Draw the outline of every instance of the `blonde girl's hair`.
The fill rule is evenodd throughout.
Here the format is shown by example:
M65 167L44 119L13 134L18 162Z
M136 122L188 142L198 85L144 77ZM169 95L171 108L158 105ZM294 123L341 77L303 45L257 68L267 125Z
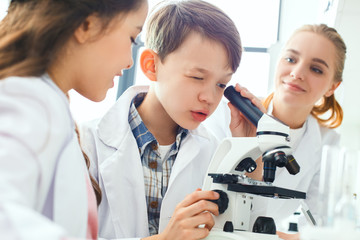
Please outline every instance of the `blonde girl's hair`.
M333 43L335 47L336 56L335 65L334 83L342 82L343 81L342 77L343 73L346 55L346 46L341 36L335 29L324 24L320 24L318 25L305 25L295 31L290 39L295 35L300 32L310 32L318 34L324 37ZM343 111L339 103L335 98L334 94L330 95L332 96L326 97L324 95L320 102L314 106L310 114L316 118L320 125L330 128L335 128L341 125L343 118ZM272 93L262 102L267 109L269 105L273 98L274 93ZM329 117L323 119L323 114L329 113Z

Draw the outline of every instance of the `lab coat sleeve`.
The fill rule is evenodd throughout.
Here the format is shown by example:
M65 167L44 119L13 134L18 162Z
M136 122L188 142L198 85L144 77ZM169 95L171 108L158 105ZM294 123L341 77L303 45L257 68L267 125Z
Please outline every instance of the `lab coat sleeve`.
M36 209L38 200L39 182L43 181L41 172L41 168L38 155L47 145L49 123L46 108L46 102L42 102L35 94L43 94L38 92L32 94L27 91L32 91L35 89L24 89L24 92L19 91L13 92L8 90L9 84L0 83L0 239L34 239L38 240L61 239L64 235L64 231L61 227L54 224L39 213Z

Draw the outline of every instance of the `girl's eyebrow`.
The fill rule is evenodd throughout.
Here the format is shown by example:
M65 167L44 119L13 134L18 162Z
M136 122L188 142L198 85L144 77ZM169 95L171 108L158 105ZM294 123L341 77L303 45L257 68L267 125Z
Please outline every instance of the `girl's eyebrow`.
M312 60L315 62L319 63L327 67L328 68L329 68L328 64L323 60L318 58L313 58Z
M315 62L319 63L323 65L328 68L329 68L328 64L323 59L317 58L313 58L312 61ZM287 49L288 52L291 52L297 55L299 55L301 54L297 51L293 49Z
M285 51L290 52L296 54L296 55L300 55L301 54L297 51L293 49L288 49Z

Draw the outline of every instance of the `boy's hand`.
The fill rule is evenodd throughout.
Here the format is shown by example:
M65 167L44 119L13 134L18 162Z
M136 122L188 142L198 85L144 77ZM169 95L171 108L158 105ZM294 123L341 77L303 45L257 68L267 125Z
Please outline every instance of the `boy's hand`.
M219 194L215 192L211 191L200 191L198 190L186 196L184 200L178 204L170 221L164 232L160 234L159 239L183 240L184 239L188 240L205 238L209 233L209 232L214 225L214 220L211 214L218 215L218 206L214 203L206 200L215 200L219 198ZM204 225L204 228L199 228L198 225Z
M298 233L293 234L289 234L282 232L277 231L276 233L280 239L289 240L300 240L300 234Z
M229 102L228 105L231 111L231 119L230 126L229 126L233 137L251 137L256 136L256 128L240 111ZM238 84L236 84L235 88L241 95L242 96L247 98L256 106L263 112L266 112L266 110L263 105L262 105L260 100L251 93L244 87L242 87Z

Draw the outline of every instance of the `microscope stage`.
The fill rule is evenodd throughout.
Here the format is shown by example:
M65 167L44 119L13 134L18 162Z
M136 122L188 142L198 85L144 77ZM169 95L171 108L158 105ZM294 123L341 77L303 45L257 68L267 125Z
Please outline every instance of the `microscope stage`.
M232 184L228 184L228 189L229 191L238 192L248 193L262 196L267 197L287 199L306 199L306 193L298 191L283 188L274 186L265 186L251 185L247 185L239 183L236 183Z

